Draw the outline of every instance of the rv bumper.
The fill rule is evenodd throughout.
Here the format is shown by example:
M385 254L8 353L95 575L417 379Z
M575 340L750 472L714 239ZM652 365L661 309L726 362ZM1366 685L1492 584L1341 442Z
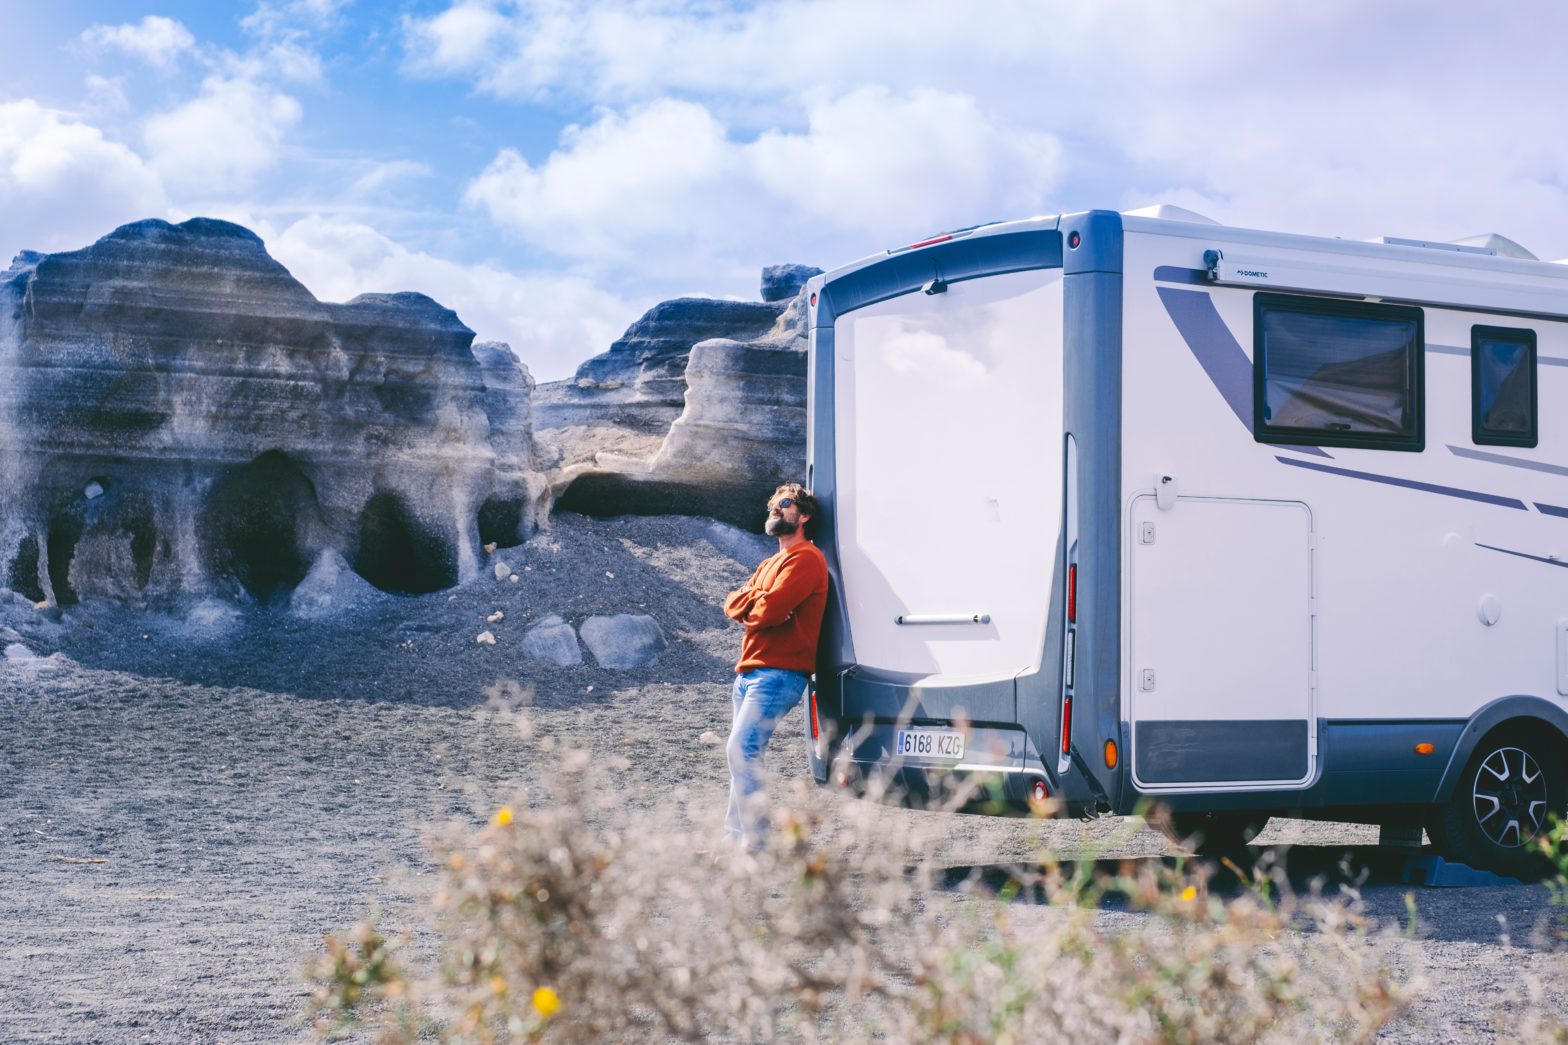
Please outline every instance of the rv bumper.
M824 784L850 793L909 807L1023 816L1080 815L1086 811L1061 793L1031 742L1020 728L964 726L965 750L961 759L941 760L898 756L894 754L897 731L910 725L893 721L879 721L857 727L831 764Z

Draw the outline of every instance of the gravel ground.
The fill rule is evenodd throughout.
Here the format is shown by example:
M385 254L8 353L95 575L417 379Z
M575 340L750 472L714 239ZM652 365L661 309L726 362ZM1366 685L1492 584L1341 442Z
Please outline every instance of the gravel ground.
M549 532L501 555L519 571L519 583L482 579L450 594L370 600L327 622L305 623L271 611L124 612L78 607L56 622L13 605L0 613L42 659L0 662L0 1039L7 1041L269 1041L302 1039L300 966L325 931L353 923L374 905L404 919L431 879L423 837L452 820L476 824L542 771L495 707L519 692L495 683L510 679L531 693L536 737L631 759L623 781L629 811L684 793L711 808L717 834L727 779L722 750L698 738L728 731L728 683L739 636L715 605L769 551L771 542L703 520L668 518L597 521L561 516ZM1416 1012L1384 1035L1390 1041L1469 1041L1493 1037L1496 999L1516 985L1525 966L1562 978L1534 942L1550 900L1541 886L1414 891L1420 923L1404 957L1431 984ZM1160 836L1129 821L1031 823L955 815L940 857L956 877L1001 875L1042 841L1060 854L1095 853L1102 859L1163 859L1172 852ZM1357 876L1368 911L1386 924L1405 925L1408 887L1400 885L1398 856L1375 850L1375 828L1277 820L1259 842L1285 861L1298 888ZM556 612L576 624L592 613L650 613L672 641L654 669L616 673L591 664L561 669L524 658L519 639L529 623ZM798 718L780 731L772 757L778 772L797 776L804 761ZM888 809L890 832L941 815ZM1106 920L1137 931L1142 916L1108 910ZM809 800L829 810L842 799L822 791ZM1020 901L1016 924L1040 916ZM497 645L474 643L487 628Z

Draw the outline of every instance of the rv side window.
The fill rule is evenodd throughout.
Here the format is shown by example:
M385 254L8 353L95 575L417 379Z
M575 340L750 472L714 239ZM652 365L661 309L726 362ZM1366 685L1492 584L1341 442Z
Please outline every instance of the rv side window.
M1534 447L1538 441L1536 358L1536 336L1534 330L1477 326L1472 329L1472 438L1476 444Z
M1263 442L1420 451L1424 444L1422 402L1423 312L1411 307L1262 294L1255 296L1255 438Z

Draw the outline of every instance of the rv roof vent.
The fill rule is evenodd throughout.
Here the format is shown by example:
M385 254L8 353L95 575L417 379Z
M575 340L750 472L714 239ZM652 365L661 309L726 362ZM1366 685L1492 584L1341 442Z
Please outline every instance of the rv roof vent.
M1214 219L1182 207L1169 204L1156 204L1124 212L1128 216L1206 224L1218 224Z
M1458 246L1470 246L1488 248L1497 256L1529 260L1540 260L1537 256L1513 240L1495 233L1490 233L1457 239L1453 243Z

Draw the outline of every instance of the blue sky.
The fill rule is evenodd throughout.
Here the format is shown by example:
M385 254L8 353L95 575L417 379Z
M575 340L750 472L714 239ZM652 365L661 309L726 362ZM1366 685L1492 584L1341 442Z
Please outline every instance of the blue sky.
M565 377L656 300L687 293L754 297L761 265L792 260L828 267L944 228L1040 213L1173 202L1234 224L1361 238L1395 235L1446 239L1496 230L1549 259L1568 255L1568 158L1559 49L1568 20L1559 5L1324 1L1290 7L1242 0L998 0L969 6L931 0L609 0L593 4L532 0L270 0L229 3L6 0L0 46L0 253L80 248L126 220L214 215L247 224L317 296L337 301L365 291L422 290L453 308L483 337L507 341L541 381Z

